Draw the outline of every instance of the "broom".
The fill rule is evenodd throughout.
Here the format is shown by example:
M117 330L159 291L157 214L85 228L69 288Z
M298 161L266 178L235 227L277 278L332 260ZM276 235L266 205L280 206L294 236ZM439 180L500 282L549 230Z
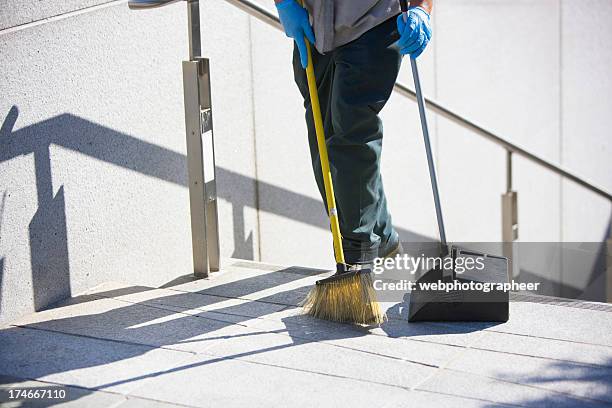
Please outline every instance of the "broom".
M370 270L366 269L355 270L345 263L341 237L326 143L315 78L310 45L309 41L305 38L308 57L308 64L306 69L307 79L324 183L326 199L332 234L335 259L337 266L336 273L330 277L316 282L315 286L301 304L307 314L318 318L341 322L348 322L360 324L378 324L383 323L386 317L377 301Z

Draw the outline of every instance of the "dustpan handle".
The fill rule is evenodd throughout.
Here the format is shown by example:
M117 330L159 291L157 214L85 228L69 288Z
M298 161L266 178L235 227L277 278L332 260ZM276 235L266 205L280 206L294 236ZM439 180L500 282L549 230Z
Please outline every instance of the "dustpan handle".
M432 152L426 115L424 99L422 92L417 63L416 59L410 58L412 71L415 87L417 104L419 109L420 119L427 159L435 206L437 220L438 224L440 239L444 249L447 245L444 223L442 213L436 173Z

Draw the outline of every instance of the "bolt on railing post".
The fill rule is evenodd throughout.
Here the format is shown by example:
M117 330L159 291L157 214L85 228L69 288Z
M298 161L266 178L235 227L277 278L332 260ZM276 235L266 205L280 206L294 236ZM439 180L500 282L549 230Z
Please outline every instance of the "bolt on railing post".
M502 230L503 252L504 256L508 258L509 265L509 269L512 273L513 277L518 275L518 262L512 262L516 257L515 242L518 238L518 209L517 192L512 190L512 178L513 174L512 163L512 152L509 150L506 151L506 191L502 196Z

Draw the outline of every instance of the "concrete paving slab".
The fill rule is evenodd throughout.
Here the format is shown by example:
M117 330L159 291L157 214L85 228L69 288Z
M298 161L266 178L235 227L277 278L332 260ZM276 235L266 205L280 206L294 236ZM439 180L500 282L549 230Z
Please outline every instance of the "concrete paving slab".
M112 340L185 351L200 352L209 347L212 341L227 336L242 335L250 329L229 322L178 312L172 310L125 302L109 298L97 298L90 301L62 306L25 317L16 321L15 325Z
M14 327L0 331L0 374L22 378L35 379L47 382L121 393L127 393L139 386L149 373L166 370L191 358L192 354L142 346L58 333L53 333L41 330Z
M562 361L530 357L480 350L469 349L462 353L460 357L449 364L448 368L460 372L466 372L510 382L536 387L580 397L612 403L612 368L578 364Z
M448 395L436 392L431 392L420 390L411 390L408 399L399 404L395 403L387 404L383 403L382 407L425 407L448 408L455 408L459 407L464 408L480 408L491 407L490 401L472 398L467 398ZM508 405L500 404L495 404L496 408L508 407Z
M475 349L481 349L516 354L560 360L578 363L612 367L612 348L605 346L595 345L520 335L488 331L483 331L476 342L470 346Z
M290 308L259 319L248 320L242 323L250 327L271 331L286 333L292 337L310 341L318 341L382 355L393 358L429 365L438 366L463 348L474 341L466 337L458 338L454 335L444 333L436 327L424 326L415 327L404 322L392 331L395 336L390 336L384 331L389 329L388 322L379 327L364 327L346 324L333 323L303 315L301 310L297 308ZM472 333L473 338L480 333Z
M264 303L256 301L237 299L217 298L229 305L236 303L240 305L238 310L231 308L230 313L224 308L211 309L211 311L203 310L210 307L196 308L201 298L207 299L211 296L198 293L169 291L159 292L156 289L122 296L115 299L129 302L140 300L139 305L149 305L164 310L231 324L235 324L250 328L257 332L262 330L287 335L309 341L316 341L333 338L352 336L362 336L368 333L366 329L352 325L341 325L303 315L301 309L296 308L286 311L278 309L286 309L284 305ZM173 295L169 296L162 296L157 299L153 298L157 292L167 294L169 292ZM223 334L229 336L233 326L229 326L223 329ZM111 288L107 287L101 288L108 292L118 290L116 285ZM240 315L244 311L248 316Z
M220 357L230 357L253 362L341 377L408 388L417 383L420 379L433 373L435 368L390 357L381 354L368 352L357 349L350 349L326 343L316 342L308 342L274 334L262 334L246 338L234 337L217 343L206 351Z
M27 380L9 376L0 375L0 406L8 408L25 406L35 408L53 407L70 408L84 407L91 408L104 408L108 407L119 408L165 408L176 407L177 405L154 400L103 391L100 391L33 380ZM64 398L31 399L17 398L10 398L9 389L44 392L48 395L57 395L60 390L66 393Z
M287 305L256 301L221 297L196 293L172 291L172 293L162 296L144 301L142 303L158 306L172 306L184 309L203 311L213 311L217 313L233 315L244 317L263 317L267 315L284 309ZM153 296L156 294L149 294Z
M230 267L234 268L249 269L261 272L264 271L282 271L288 273L292 273L306 276L325 275L332 273L331 269L297 266L300 264L277 264L241 259L232 259Z
M153 378L146 384L130 394L170 402L203 407L219 406L228 407L242 407L246 406L259 407L282 406L300 407L331 406L370 407L380 405L381 399L396 406L407 403L411 394L405 389L325 375L230 359L206 357L198 355L185 367L161 374Z
M208 295L196 292L187 292L161 288L130 292L126 287L119 283L99 286L95 291L90 291L90 295L107 297L131 303L135 303L159 307L170 306L177 307L173 310L214 311L218 313L249 317L260 317L283 309L287 306L273 303L257 302L249 300Z
M490 401L487 407L495 407L501 404L517 406L540 408L572 408L581 407L590 408L610 406L601 402L591 401L553 392L545 389L496 380L472 374L446 370L439 370L437 374L420 385L417 389L438 393Z
M175 407L178 405L170 403L141 398L132 397L130 396L121 403L113 408L168 408ZM188 405L182 405L184 407Z
M416 341L409 338L402 339L390 338L386 336L374 335L370 334L365 336L360 336L323 340L326 343L345 348L357 350L364 353L368 353L406 361L439 367L448 361L454 358L465 349L463 347L453 346L422 341Z
M488 328L488 330L527 335L551 339L555 339L599 345L612 346L612 314L607 312L527 302L510 302L510 319L507 323Z
M114 408L166 408L177 407L176 404L148 399L139 398L132 396L126 396L124 401L113 407ZM183 408L187 405L182 405Z
M49 310L20 320L15 324L66 333L82 335L146 345L195 352L203 352L214 346L216 342L227 342L234 338L241 342L249 343L252 337L258 338L262 330L276 332L271 336L279 336L274 340L282 343L295 340L314 341L355 336L362 336L367 333L350 325L341 325L305 317L307 321L300 323L292 323L290 316L273 323L279 323L273 328L263 323L261 319L184 309L166 306L162 309L148 307L142 304L134 304L108 298L90 299L89 302L72 302L68 305ZM193 293L182 293L178 296L187 297L202 296ZM138 297L155 291L147 291L137 293Z
M353 325L342 325L301 315L301 309L293 309L289 312L276 312L257 317L243 316L236 314L226 314L217 309L213 311L202 311L198 309L188 309L178 306L173 306L168 303L181 303L175 301L171 302L163 301L153 304L150 297L154 290L121 296L121 300L128 297L137 296L144 301L136 306L152 305L170 316L186 317L201 318L222 324L223 326L208 337L206 333L192 338L188 338L190 333L183 335L179 332L173 332L174 337L184 337L185 340L163 346L184 350L203 351L208 347L197 347L197 343L234 336L244 336L251 332L256 333L263 331L277 333L309 341L318 341L332 338L352 336L363 336L368 332L364 329ZM180 297L185 299L209 295L188 292L178 292ZM96 303L90 303L87 307L93 309L106 302L100 302L105 299L93 299ZM257 305L253 309L261 307L259 302L245 300L245 307L251 304ZM284 306L263 303L264 308L270 307L274 310ZM150 344L147 339L132 339L138 343ZM33 324L31 320L21 320L17 324ZM124 339L123 335L119 337L113 335L112 340ZM57 330L69 330L69 327L63 326ZM228 301L243 301L239 299L228 299ZM115 289L103 288L112 291L117 290L115 285ZM192 300L186 300L187 303L196 302ZM119 302L114 305L120 308ZM166 299L165 295L160 299ZM118 298L113 300L120 302ZM92 297L97 295L86 295ZM188 345L193 345L193 349ZM83 333L79 331L75 333Z
M304 314L302 308L289 306L284 309L270 314L257 319L248 320L243 323L248 326L272 331L280 329L292 330L296 333L301 330L305 336L316 335L322 333L333 333L338 331L355 333L355 335L363 335L367 332L367 328L361 326L348 324L342 324L314 318ZM310 336L306 339L312 339Z
M8 408L15 407L25 407L40 408L52 406L66 408L86 407L91 408L103 408L120 404L125 398L123 395L115 393L105 392L38 381L22 379L15 377L0 375L0 406ZM28 392L34 392L38 391L40 395L46 396L46 398L21 398L14 393L18 390ZM13 395L8 391L12 389ZM59 394L63 392L66 394Z
M114 299L130 303L137 300L142 300L138 305L149 306L167 311L228 323L235 324L254 329L287 334L291 332L292 337L298 337L310 341L320 340L339 337L339 332L351 333L351 336L361 336L367 334L369 328L346 324L339 324L306 316L300 308L243 299L212 297L220 299L228 305L239 304L241 308L227 313L225 307L214 308L206 306L202 308L185 308L191 306L197 306L199 297L207 298L211 295L202 295L196 292L172 292L180 294L168 301L168 296L163 296L157 300L153 297L156 290L152 290L125 295ZM110 289L109 292L122 289ZM240 315L244 310L247 315ZM98 294L90 295L95 298ZM255 313L259 310L263 313Z
M330 273L321 270L293 267L281 268L277 270L266 270L262 271L256 269L230 265L220 274L215 273L208 279L203 279L184 283L171 287L175 290L194 292L198 292L203 294L246 299L290 305L297 305L302 301L316 280L321 279L321 274Z
M429 341L444 344L465 346L472 343L480 333L479 329L461 325L455 325L451 327L425 323L409 323L405 320L399 320L391 319L379 326L362 326L347 324L341 324L313 318L307 315L298 307L289 307L280 311L265 316L261 319L245 322L245 324L261 328L277 329L283 325L301 326L306 327L311 331L323 330L328 331L340 330L374 334L394 338L409 338L421 341Z
M462 346L468 346L474 342L480 335L480 330L461 324L457 324L449 326L444 326L428 323L410 323L406 320L390 320L377 327L373 328L369 331L375 334L384 335L393 338L409 338L415 340L449 345Z

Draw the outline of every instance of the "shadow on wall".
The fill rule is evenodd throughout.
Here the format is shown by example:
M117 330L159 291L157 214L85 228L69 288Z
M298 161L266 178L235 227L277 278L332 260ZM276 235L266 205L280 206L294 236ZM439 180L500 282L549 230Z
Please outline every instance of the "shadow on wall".
M9 111L0 128L0 163L24 155L34 155L38 208L29 225L29 237L34 303L37 310L70 295L70 266L68 249L65 192L65 186L59 186L55 195L52 183L50 148L52 144L150 177L187 187L186 156L168 149L147 142L71 114L63 114L17 130L13 129L19 114L18 108L14 105ZM256 204L256 188L266 199L259 202L259 210L282 216L319 228L329 229L322 202L312 198L217 167L218 196L232 204L234 245L233 258L254 259L252 232L246 237L244 214L245 207L255 208ZM432 239L404 229L398 229L402 240L412 242L424 242Z
M14 106L10 111L0 129L0 163L19 155L33 154L35 169L37 200L37 209L28 227L31 265L34 308L38 310L52 303L60 300L70 295L70 286L66 226L64 193L63 186L54 196L52 183L50 155L50 143L39 143L35 140L29 140L30 145L26 147L25 139L31 139L29 134L22 138L11 133L18 116L18 109ZM19 150L14 148L29 148L29 151Z
M2 238L2 227L4 208L7 196L7 192L3 190L2 196L0 200L0 241ZM1 298L2 291L2 287L4 271L4 265L5 259L3 256L0 260L0 316L2 312L2 296Z
M65 186L54 187L52 181L50 148L54 145L151 177L187 187L186 156L70 114L63 114L14 131L19 114L18 108L13 105L0 127L0 163L25 155L33 155L37 197L37 210L29 225L29 237L34 303L37 310L71 295L65 195ZM227 169L217 167L218 196L232 204L234 245L233 258L254 259L253 237L252 232L245 236L244 207L255 207L256 188L268 199L261 201L259 209L323 229L328 228L322 203L318 200L266 183L239 174ZM399 230L403 240L430 240L406 230ZM299 204L300 212L294 211ZM3 206L7 192L3 196Z

